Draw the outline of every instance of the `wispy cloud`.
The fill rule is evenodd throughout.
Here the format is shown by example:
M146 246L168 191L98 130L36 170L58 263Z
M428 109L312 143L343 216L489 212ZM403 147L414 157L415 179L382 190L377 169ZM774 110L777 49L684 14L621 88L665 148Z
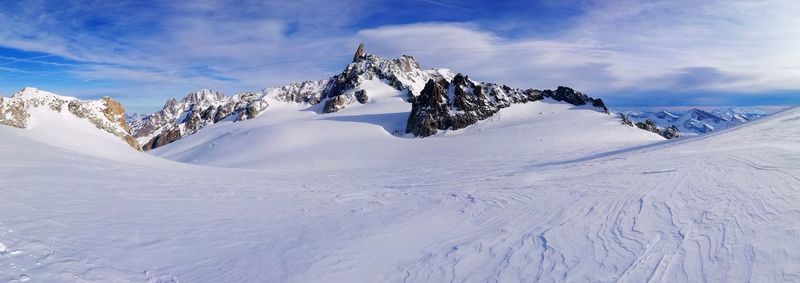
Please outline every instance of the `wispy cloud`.
M483 7L479 2L415 1L400 5L384 1L240 1L218 0L149 2L131 1L87 1L77 5L72 2L35 0L0 3L0 26L13 27L0 29L0 46L31 52L40 58L3 55L3 71L26 75L22 62L51 66L79 83L68 88L73 92L81 85L87 93L112 92L128 97L149 96L154 101L204 87L235 91L252 90L299 80L318 79L341 70L358 42L365 42L369 51L384 56L413 55L426 67L448 67L477 79L522 87L549 88L566 84L591 93L618 99L639 99L661 94L676 101L689 97L678 92L742 93L751 97L753 93L800 90L800 70L794 62L800 60L800 18L792 11L800 11L800 3L785 1L654 1L634 0L612 1L542 1L537 7L560 14L540 14L528 19L523 18L525 5L508 4L504 7ZM79 82L104 82L96 86Z
M587 4L587 13L577 18L573 25L557 34L544 37L515 37L491 32L469 23L435 23L389 26L361 31L358 35L379 48L414 49L422 46L440 49L435 52L416 52L417 57L427 65L450 66L457 70L467 72L479 79L499 81L526 87L551 87L557 84L572 85L589 92L619 96L626 91L634 101L644 91L663 94L668 97L674 92L703 90L732 93L727 97L734 97L736 93L768 92L800 89L800 81L796 80L798 69L793 62L800 60L800 34L800 18L787 11L800 11L800 3L780 1L704 1L700 3L684 1L603 1Z

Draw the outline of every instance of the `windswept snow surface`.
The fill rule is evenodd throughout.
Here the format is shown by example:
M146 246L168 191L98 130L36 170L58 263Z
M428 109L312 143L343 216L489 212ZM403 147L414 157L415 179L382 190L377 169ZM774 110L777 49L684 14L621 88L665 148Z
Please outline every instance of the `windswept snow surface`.
M271 146L285 146L269 153L285 153L266 163L241 163L242 153L225 160L225 152L202 154L189 150L214 139L201 133L176 143L186 150L169 157L196 158L198 163L214 165L213 158L230 167L253 164L253 169L208 167L175 162L146 155L85 155L48 144L18 128L0 127L0 280L41 282L110 281L191 282L476 282L559 281L761 282L800 281L800 109L794 108L742 126L696 138L662 142L645 132L613 125L611 119L588 126L551 116L589 115L594 120L597 114L578 109L562 115L562 104L540 103L499 113L501 117L461 131L422 140L391 136L384 127L352 118L354 130L326 137L315 146L280 144L261 132L251 135L260 138L238 144L258 155ZM273 130L273 135L296 133L267 124L281 119L281 114L240 123L229 135L246 135L251 129ZM329 152L344 161L316 164L310 156ZM327 127L339 131L338 124L307 122L308 132ZM590 137L596 127L615 129L604 136ZM534 131L538 126L569 132L548 134ZM305 115L286 106L286 115ZM293 157L301 160L283 167L282 163ZM637 142L619 143L641 134ZM215 125L203 131L226 131ZM311 133L299 130L297 141ZM361 154L347 143L362 145ZM223 146L224 135L212 149ZM362 158L367 164L348 164ZM547 119L561 124L538 123Z

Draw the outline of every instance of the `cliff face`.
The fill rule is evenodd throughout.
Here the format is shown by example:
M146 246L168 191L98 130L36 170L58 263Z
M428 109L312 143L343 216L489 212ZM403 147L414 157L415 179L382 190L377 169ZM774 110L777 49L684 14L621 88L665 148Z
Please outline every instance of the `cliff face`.
M99 129L118 137L136 149L140 149L139 145L130 133L130 127L125 117L125 110L122 104L108 97L93 101L80 100L76 98L57 95L34 88L26 88L9 98L0 98L0 124L21 128L27 128L32 118L33 110L42 109L62 113L67 112L79 118L87 121Z
M578 106L589 105L598 111L607 113L608 111L602 100L589 97L566 87L559 87L556 91L547 90L541 91L533 89L522 90L492 83L477 83L472 81L466 76L459 73L449 81L445 79L437 81L429 80L418 97L412 100L412 109L407 122L406 132L418 137L425 137L435 134L440 130L455 130L463 128L490 117L502 109L512 105L531 102L549 98Z

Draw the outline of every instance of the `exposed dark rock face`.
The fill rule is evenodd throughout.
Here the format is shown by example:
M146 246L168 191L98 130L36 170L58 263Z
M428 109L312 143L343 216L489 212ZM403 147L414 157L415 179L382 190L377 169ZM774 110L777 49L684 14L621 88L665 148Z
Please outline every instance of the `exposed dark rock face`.
M432 135L436 133L438 129L445 129L450 127L452 123L450 120L450 111L446 99L446 93L441 84L429 79L419 96L415 98L413 103L412 108L406 128L406 133L411 133L416 136L424 137Z
M618 113L621 119L621 123L629 126L638 128L647 131L655 133L667 139L677 138L681 137L679 130L676 125L672 125L662 130L657 125L652 119L648 119L643 122L639 122L633 123L624 113Z
M341 110L342 110L349 100L347 96L343 95L339 95L331 98L327 100L326 101L323 108L323 112L326 113L330 113L337 112Z
M572 89L567 87L559 86L555 91L547 90L542 91L542 95L545 97L551 98L555 100L560 101L566 102L578 106L587 105L587 104L597 108L603 109L605 113L608 113L608 110L602 100L598 98L596 99L588 96L579 92L577 92Z
M355 97L358 102L362 104L366 104L368 102L369 98L365 90L360 90L355 92Z
M550 97L556 100L578 105L590 104L603 112L608 112L601 101L576 92L569 88L561 87L556 91L540 91L532 89L524 90L516 89L503 85L488 83L475 83L466 76L458 73L450 82L444 79L436 81L432 80L428 81L419 96L412 100L412 109L407 122L406 132L419 137L424 137L436 134L440 130L452 130L461 129L492 116L501 109L517 103L524 103L541 100L545 97Z
M244 115L240 115L238 118L239 121L257 117L269 106L268 102L264 100L256 100L244 107Z
M627 125L631 127L635 127L634 123L624 114L623 113L619 113L619 115L621 119L621 123L625 125Z
M644 122L639 122L635 123L636 127L641 129L655 133L660 134L660 131L657 126L653 120L648 119Z
M364 43L360 43L354 55L352 62L356 62L358 59L362 58L366 55Z
M176 128L172 128L156 136L151 140L147 143L142 146L142 150L149 150L168 144L177 140L182 137L180 130Z
M678 128L674 125L671 126L663 130L661 134L664 138L669 139L680 138L681 136Z

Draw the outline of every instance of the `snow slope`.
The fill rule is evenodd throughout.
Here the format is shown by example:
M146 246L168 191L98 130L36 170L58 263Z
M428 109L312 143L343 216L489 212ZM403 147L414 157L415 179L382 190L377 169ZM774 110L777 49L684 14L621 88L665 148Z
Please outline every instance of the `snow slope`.
M583 108L550 100L518 104L502 110L495 116L464 129L422 139L404 135L411 105L403 100L403 94L380 80L365 80L362 86L371 96L368 104L354 104L336 113L318 114L320 105L292 104L269 100L271 107L256 118L239 122L222 122L205 128L197 133L152 151L155 155L178 161L213 166L301 171L370 169L379 168L396 168L399 164L415 166L447 167L454 161L462 162L466 169L490 170L498 165L513 164L530 160L551 160L581 156L587 153L663 140L658 135L624 126L614 117L587 107Z
M27 129L13 129L16 135L41 143L68 151L107 159L131 161L137 160L144 162L156 159L147 157L138 152L118 137L112 134L99 129L93 124L66 111L59 112L46 108L31 108ZM0 125L0 129L8 127Z
M558 113L563 104L537 103L530 109L512 107L499 118L459 132L422 140L391 137L380 124L353 121L353 132L314 137L332 138L333 157L345 159L337 165L311 164L312 172L302 170L301 162L291 166L256 164L257 170L184 165L138 153L147 163L107 154L102 158L62 150L11 127L0 127L0 280L48 282L118 281L171 282L333 282L554 281L767 282L800 280L800 131L800 109L793 108L752 123L696 138L654 143L642 140L636 146L613 144L610 137L591 137L580 132L592 129L553 118L568 134L546 135L536 131L536 121ZM229 135L245 135L251 129L267 128L268 121L304 114L287 107L288 114L247 121L247 127ZM273 162L301 158L325 152L303 145L275 151L287 153ZM367 154L377 154L377 147L394 152L366 160L369 166L350 163L357 139ZM270 139L257 133L247 148L268 147ZM324 120L308 124L312 131L328 125L330 130L343 130ZM240 166L241 154L226 160L219 152L221 165ZM430 155L408 154L425 152L405 142L420 142ZM541 119L514 114L543 112ZM593 127L611 127L612 119ZM309 138L300 130L297 142ZM567 140L570 134L585 140Z

